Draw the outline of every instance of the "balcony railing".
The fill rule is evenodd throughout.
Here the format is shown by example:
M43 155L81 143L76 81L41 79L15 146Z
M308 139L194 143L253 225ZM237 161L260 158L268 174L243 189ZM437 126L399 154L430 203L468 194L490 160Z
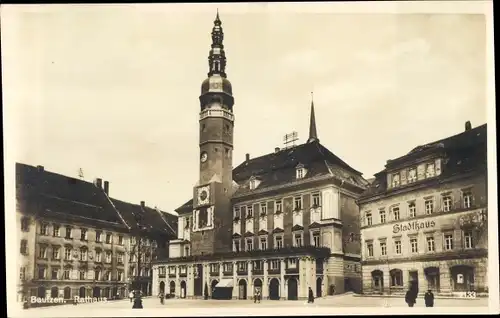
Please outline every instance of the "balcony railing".
M268 269L268 274L280 274L281 271L280 268L275 268L277 269Z
M212 271L208 274L213 277L215 276L219 276L219 271L212 272Z
M224 271L223 274L223 276L233 276L233 271Z
M252 269L252 274L255 275L263 275L264 271L263 269Z
M299 272L299 268L297 267L293 268L286 268L285 273L288 274L298 274Z
M246 275L248 274L248 270L246 269L238 269L237 271L237 275Z

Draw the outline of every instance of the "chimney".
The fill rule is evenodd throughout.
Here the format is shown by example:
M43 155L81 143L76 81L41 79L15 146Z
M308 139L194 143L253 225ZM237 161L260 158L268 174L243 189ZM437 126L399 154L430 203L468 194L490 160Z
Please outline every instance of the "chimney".
M248 162L250 159L250 155L248 152L246 155L246 161Z
M102 179L100 178L96 178L94 182L95 186L99 188L102 188Z
M140 204L143 209L145 206L145 201L141 201Z
M43 172L44 170L44 166L40 165L38 165L37 168L38 172Z
M466 121L465 126L465 131L471 130L472 128L471 123L470 121Z
M281 150L280 149L279 147L275 147L275 153L277 153Z
M109 195L109 183L108 181L104 181L104 192L107 194L105 195Z

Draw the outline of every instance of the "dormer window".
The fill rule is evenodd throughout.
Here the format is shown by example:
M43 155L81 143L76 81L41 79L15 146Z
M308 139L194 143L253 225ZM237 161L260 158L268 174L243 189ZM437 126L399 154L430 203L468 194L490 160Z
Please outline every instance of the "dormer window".
M296 179L300 179L304 178L307 172L303 164L299 164L296 168Z
M250 190L254 190L255 189L259 186L260 182L261 181L254 177L251 177L249 181L249 184Z
M412 183L416 181L417 179L417 172L416 168L411 168L409 169L408 178L408 183Z
M426 167L426 176L427 178L432 177L436 176L435 175L435 164L433 163L428 163Z
M392 186L395 187L399 186L400 184L400 174L398 173L394 174L393 173L392 180Z

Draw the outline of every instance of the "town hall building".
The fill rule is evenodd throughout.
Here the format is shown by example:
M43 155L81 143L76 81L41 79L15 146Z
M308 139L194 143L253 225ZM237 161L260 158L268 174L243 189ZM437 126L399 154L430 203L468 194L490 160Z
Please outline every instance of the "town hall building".
M225 72L226 63L221 22L217 13L212 33L208 78L201 85L199 128L199 179L193 189L193 198L178 208L178 239L170 242L169 259L157 259L153 267L153 293L163 292L182 298L252 299L256 290L260 290L263 299L277 300L284 299L294 300L307 298L309 287L318 298L328 294L361 290L361 254L359 212L356 200L369 184L361 175L320 143L317 133L313 101L311 105L309 137L305 143L283 149L277 148L271 153L252 159L248 153L245 161L233 169L234 103L231 84Z

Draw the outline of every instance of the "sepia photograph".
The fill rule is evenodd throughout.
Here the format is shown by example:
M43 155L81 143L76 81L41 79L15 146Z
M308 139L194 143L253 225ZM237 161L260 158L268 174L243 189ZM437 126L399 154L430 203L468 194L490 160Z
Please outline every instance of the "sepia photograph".
M4 5L0 6L5 193L6 298L9 317L94 317L270 315L274 316L499 313L497 165L492 1L299 2L222 3L76 4Z

